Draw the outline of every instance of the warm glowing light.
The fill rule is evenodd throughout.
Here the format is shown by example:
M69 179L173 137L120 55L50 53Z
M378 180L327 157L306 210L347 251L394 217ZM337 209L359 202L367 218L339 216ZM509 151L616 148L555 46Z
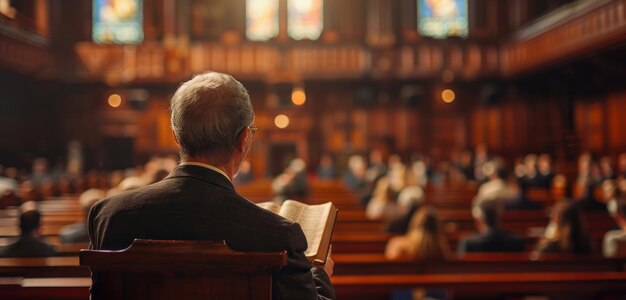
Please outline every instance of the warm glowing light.
M444 89L441 95L443 101L447 103L452 103L455 99L455 94L453 90L449 89Z
M115 108L120 106L122 101L122 99L120 95L116 94L111 94L108 98L108 103L110 106Z
M283 114L279 114L274 118L274 122L275 126L282 129L282 128L286 128L289 124L290 122L289 117Z
M300 106L298 105L303 105L306 101L306 95L303 88L294 88L292 92L291 99L294 104Z

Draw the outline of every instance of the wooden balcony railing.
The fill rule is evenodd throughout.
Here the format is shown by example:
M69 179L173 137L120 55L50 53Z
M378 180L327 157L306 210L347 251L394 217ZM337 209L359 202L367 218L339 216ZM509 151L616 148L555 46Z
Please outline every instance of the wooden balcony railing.
M593 6L588 7L588 11L580 11L573 8L567 15L557 11L554 17L562 19L549 22L538 22L519 33L518 38L501 47L501 70L503 75L514 75L565 59L584 54L626 40L626 0L602 1L589 1ZM544 23L546 28L540 28Z

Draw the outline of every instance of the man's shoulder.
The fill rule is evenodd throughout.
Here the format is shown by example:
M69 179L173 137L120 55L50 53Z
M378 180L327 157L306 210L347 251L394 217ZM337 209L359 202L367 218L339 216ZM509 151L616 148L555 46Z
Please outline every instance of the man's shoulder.
M186 184L184 183L185 177L176 177L174 178L167 178L161 181L139 188L126 191L116 195L110 196L101 200L94 204L93 209L97 212L104 210L112 212L122 212L126 210L132 210L140 208L144 204L150 204L155 205L159 204L161 200L177 199L185 196L190 197L197 195L201 197L206 194L205 190L215 188L214 186L207 184L196 184L192 181Z
M129 199L134 199L138 195L140 195L145 187L140 188L127 191L123 192L119 194L107 197L98 201L92 206L91 211L95 213L96 215L103 211L112 210L118 210L130 205L132 201Z

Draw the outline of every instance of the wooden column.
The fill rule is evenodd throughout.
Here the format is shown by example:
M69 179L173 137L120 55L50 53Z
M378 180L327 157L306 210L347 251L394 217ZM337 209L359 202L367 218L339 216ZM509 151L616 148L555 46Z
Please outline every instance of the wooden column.
M334 42L340 39L340 36L338 31L339 19L343 17L343 12L338 2L336 1L327 1L323 3L323 27L322 40L329 42Z
M277 39L279 41L284 41L288 40L288 27L287 29L288 23L288 15L287 0L279 0L279 33Z
M47 36L49 32L49 18L48 13L49 9L48 4L48 0L36 0L35 5L34 17L35 21L35 26L38 33L44 36Z
M399 5L401 22L401 28L402 39L406 41L414 41L418 39L417 24L417 2L414 0L402 0Z
M176 0L163 0L163 28L164 40L167 44L169 40L170 40L175 38L176 34Z
M367 0L367 35L366 37L367 43L373 46L379 46L383 47L392 45L395 41L395 37L393 32L392 19L392 2L388 1L374 0Z
M223 19L223 25L224 31L222 35L222 40L228 42L237 42L241 40L245 35L246 9L246 5L245 0L222 0L226 13Z

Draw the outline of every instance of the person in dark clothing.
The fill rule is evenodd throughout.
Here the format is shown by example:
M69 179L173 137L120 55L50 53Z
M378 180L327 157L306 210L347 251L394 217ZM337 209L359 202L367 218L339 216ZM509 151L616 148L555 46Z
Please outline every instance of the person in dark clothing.
M41 217L40 213L36 208L34 202L26 202L21 206L20 223L21 236L14 242L1 248L0 249L0 257L44 257L55 256L56 254L54 247L40 240L39 235L40 221Z
M385 231L395 234L406 234L411 220L416 212L420 209L424 200L423 191L419 186L411 186L403 189L398 196L395 215L392 217L386 225Z
M98 189L89 189L81 194L79 198L80 205L84 212L84 219L78 222L64 226L59 233L61 243L85 243L89 242L88 228L87 223L87 217L93 204L102 199L105 198L105 191Z
M475 219L480 234L461 240L458 246L458 254L461 255L467 252L520 252L524 250L524 240L503 230L500 225L501 204L503 201L497 199L481 202L473 208L472 213Z
M537 246L535 250L536 254L551 253L559 253L590 254L592 251L592 246L589 234L579 206L565 200L558 203L555 208L556 229L550 238L543 239Z
M213 72L208 72L197 76L181 85L172 97L170 105L172 130L180 151L181 164L173 170L168 177L156 183L105 199L96 203L90 211L89 219L90 247L96 249L118 250L128 247L135 238L224 241L232 250L265 252L286 250L288 257L287 265L272 274L272 299L335 299L335 292L330 279L333 269L333 260L328 256L325 265L312 266L306 259L304 252L307 248L307 242L300 225L256 205L237 193L232 182L252 147L253 138L257 128L253 125L254 115L249 95L242 84L229 75ZM101 278L98 273L93 273L91 295L94 300L102 296Z

